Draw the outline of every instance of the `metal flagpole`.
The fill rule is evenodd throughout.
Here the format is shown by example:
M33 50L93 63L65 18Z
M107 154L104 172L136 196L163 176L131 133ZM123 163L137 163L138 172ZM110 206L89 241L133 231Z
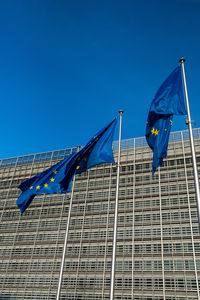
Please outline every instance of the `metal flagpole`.
M118 202L119 186L119 182L120 164L120 159L121 141L121 133L122 117L123 111L121 110L119 111L120 115L119 133L118 148L118 153L117 172L116 193L115 208L114 222L113 239L112 260L111 273L110 282L111 280L110 287L110 300L114 300L114 296L115 278L115 274L116 256L116 249L117 231L118 212Z
M185 58L180 58L179 62L181 63L182 69L183 78L184 86L185 96L187 111L187 118L186 124L187 124L189 128L189 132L191 149L193 165L194 175L195 184L197 203L198 217L199 227L200 229L200 194L199 183L197 167L196 160L195 150L194 145L194 141L192 129L192 122L190 112L190 110L188 96L186 81L184 66Z
M57 293L56 300L59 300L60 296L61 289L64 266L66 251L68 238L69 228L71 214L73 198L74 189L75 181L75 177L74 177L72 185L71 194L70 203L69 207L67 223L66 228L64 244L63 253L62 258L60 271L59 278ZM77 146L77 151L79 151L80 146Z

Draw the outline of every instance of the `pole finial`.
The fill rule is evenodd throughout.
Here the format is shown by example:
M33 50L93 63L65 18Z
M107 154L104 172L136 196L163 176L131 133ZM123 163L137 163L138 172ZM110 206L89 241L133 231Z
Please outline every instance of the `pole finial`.
M122 114L123 114L124 111L123 110L119 110L119 113Z
M180 64L181 63L183 63L187 60L183 57L179 59Z

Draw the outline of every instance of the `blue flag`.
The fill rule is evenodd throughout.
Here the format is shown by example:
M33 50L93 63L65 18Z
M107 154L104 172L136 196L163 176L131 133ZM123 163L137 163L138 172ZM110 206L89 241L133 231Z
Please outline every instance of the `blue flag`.
M168 144L172 123L173 115L186 115L186 111L184 97L182 82L182 77L181 66L178 66L169 76L163 83L157 92L152 102L149 113L147 121L146 130L146 139L149 146L153 152L152 173L154 173L159 166L162 165L163 159L167 156L167 152Z
M154 112L158 114L162 114L185 115L186 113L185 103L183 90L181 65L179 65L169 76L163 83L159 89L158 90L152 102L150 109L150 111Z
M71 154L61 161L48 169L33 177L23 182L19 187L22 192L17 201L17 204L22 214L27 208L30 204L34 197L39 194L51 194L59 192L61 193L65 193L70 191L72 179L73 179L74 175L83 172L96 165L106 163L114 163L114 160L112 150L112 145L115 127L116 127L117 119L116 117L111 123L96 134L79 152Z

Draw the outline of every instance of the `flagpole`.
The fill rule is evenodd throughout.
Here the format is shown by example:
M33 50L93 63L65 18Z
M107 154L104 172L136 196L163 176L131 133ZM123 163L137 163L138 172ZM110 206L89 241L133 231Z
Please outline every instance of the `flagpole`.
M179 62L181 63L182 69L183 78L184 86L185 96L187 111L187 118L186 124L187 124L189 128L189 132L191 149L193 165L194 175L195 186L197 202L198 219L199 225L199 229L200 227L200 194L199 183L197 167L195 151L193 134L192 129L192 122L190 112L190 108L189 104L187 88L185 72L184 66L185 58L180 58Z
M63 252L62 258L60 271L59 278L57 293L56 300L59 300L60 296L61 289L64 266L66 251L68 238L69 228L70 221L71 215L72 206L73 198L74 189L75 181L75 176L72 183L72 185L71 194L69 207L67 223L66 227L65 236ZM77 146L77 153L79 150L80 146Z
M115 274L116 256L116 248L117 234L117 230L118 212L118 201L119 187L119 183L120 165L121 139L121 134L122 118L123 110L119 110L120 116L119 132L118 149L118 153L117 172L116 193L115 206L114 222L113 239L112 260L111 271L110 282L111 280L110 287L110 300L114 300L115 279Z

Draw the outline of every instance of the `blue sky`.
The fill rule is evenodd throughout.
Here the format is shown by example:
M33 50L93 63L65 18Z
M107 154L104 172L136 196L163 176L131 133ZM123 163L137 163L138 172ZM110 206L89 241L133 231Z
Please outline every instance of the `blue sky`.
M5 158L66 148L85 144L91 136L103 127L117 115L119 109L124 109L122 133L122 139L144 136L147 116L151 102L158 88L171 71L178 65L180 56L186 57L185 67L192 118L196 121L196 127L200 127L200 93L199 84L200 62L199 58L200 48L199 32L200 28L200 0L170 0L166 1L142 0L53 0L8 0L0 2L0 35L1 41L0 56L1 146L0 158ZM176 117L173 124L172 131L187 129L184 117Z

